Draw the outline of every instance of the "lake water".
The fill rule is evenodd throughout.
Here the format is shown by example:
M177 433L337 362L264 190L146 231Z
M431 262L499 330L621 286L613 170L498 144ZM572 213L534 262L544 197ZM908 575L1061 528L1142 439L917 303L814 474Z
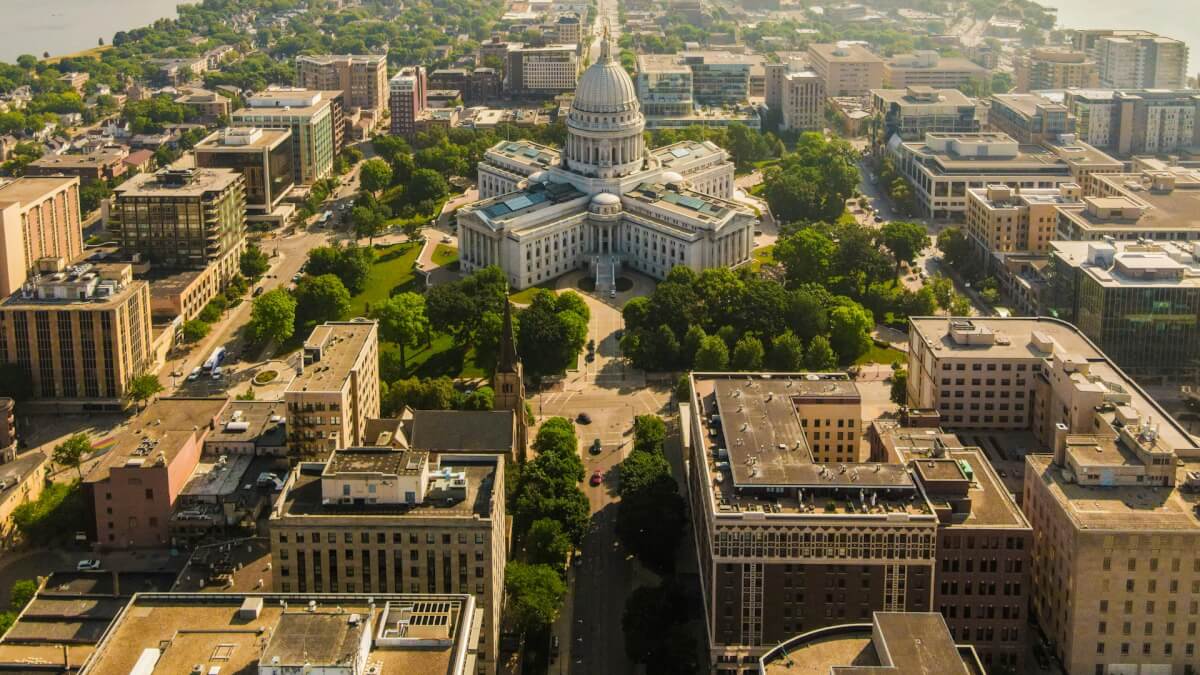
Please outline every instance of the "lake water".
M1036 0L1042 5L1058 9L1059 25L1068 28L1113 28L1146 30L1184 41L1189 47L1189 76L1195 76L1200 70L1200 2L1193 0Z
M0 60L12 63L21 54L33 54L40 57L43 52L58 56L94 47L102 37L107 45L117 31L146 26L161 18L175 17L179 0L50 0L44 3L27 0L0 0Z

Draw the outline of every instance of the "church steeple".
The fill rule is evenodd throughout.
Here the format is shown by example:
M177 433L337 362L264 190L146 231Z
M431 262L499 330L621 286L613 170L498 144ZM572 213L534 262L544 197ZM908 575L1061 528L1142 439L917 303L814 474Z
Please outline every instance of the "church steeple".
M515 337L512 320L511 303L506 300L504 314L499 357L497 365L497 372L510 373L517 372L520 364L515 345Z
M524 461L527 438L526 410L523 368L516 350L516 336L513 328L512 307L506 298L497 365L491 382L494 394L493 410L511 410L514 418L514 458L520 461Z

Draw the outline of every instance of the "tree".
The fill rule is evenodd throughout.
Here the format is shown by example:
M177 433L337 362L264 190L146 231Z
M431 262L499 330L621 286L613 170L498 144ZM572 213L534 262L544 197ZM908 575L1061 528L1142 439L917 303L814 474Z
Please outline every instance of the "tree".
M294 333L296 320L297 300L285 290L277 288L260 296L253 301L250 320L247 325L247 334L253 342L262 344L271 341L278 343L286 342Z
M724 340L717 336L706 336L701 342L694 356L694 368L699 371L720 372L727 368L729 357L728 349Z
M307 273L310 277L331 274L337 276L345 287L352 293L360 293L366 285L375 253L371 247L352 245L350 246L322 246L310 250L308 260Z
M462 397L460 409L467 410L488 411L494 409L495 395L494 391L491 387L483 386L474 390Z
M247 248L241 255L239 261L239 265L242 276L252 280L256 280L267 272L270 266L269 259L259 246L251 244Z
M430 325L425 309L425 299L420 295L410 292L405 292L378 302L370 309L369 316L379 322L379 329L383 339L396 343L400 350L401 368L407 371L406 356L406 348L417 344L418 340L428 334Z
M548 519L540 519L533 522L526 537L526 551L529 562L536 565L547 565L556 569L560 569L564 567L572 547L571 542L559 523Z
M393 169L388 162L380 158L373 158L363 163L360 170L360 181L362 188L376 195L391 185L393 177Z
M970 264L972 257L972 244L959 227L947 227L938 234L937 241L937 247L942 252L944 261L950 266L966 276L966 269Z
M658 415L639 415L635 417L633 430L634 434L634 444L633 449L639 451L662 454L667 433L666 425Z
M800 338L805 341L811 341L815 336L825 334L828 329L828 318L826 309L818 292L827 295L824 288L809 286L791 291L788 296L784 314L785 324Z
M949 278L939 274L934 276L926 286L933 294L937 304L940 308L944 310L949 308L953 299L954 293L953 284Z
M701 671L696 658L697 644L685 625L691 618L686 594L672 582L664 581L662 585L655 587L644 586L636 588L627 598L621 620L626 654L632 662L644 664L646 672L667 675L683 675Z
M153 373L146 373L132 379L128 384L126 394L126 398L132 401L136 401L140 406L160 392L164 391L164 387L159 380L157 375Z
M405 191L405 199L411 204L417 204L435 201L444 197L449 193L449 185L441 174L431 169L423 168L414 170Z
M924 226L918 223L903 221L893 221L888 223L881 229L880 236L883 243L895 258L898 270L901 264L911 263L916 257L928 244L929 238Z
M747 335L738 340L734 348L731 360L733 371L752 371L761 370L764 356L764 348L762 343L758 338Z
M874 321L869 311L857 303L848 303L835 308L830 313L830 344L838 356L839 362L843 364L849 364L870 349L870 333L874 326Z
M674 568L675 551L683 536L686 520L684 499L678 494L678 485L670 473L664 457L661 461L646 458L647 452L634 452L621 463L622 488L615 527L616 535L642 563L658 573L670 573ZM645 475L632 486L625 486L625 464L636 455L642 456L636 462L652 462L658 465L657 471L651 475Z
M824 335L818 335L812 339L806 349L804 359L804 365L807 370L814 372L820 372L831 371L837 367L837 360L829 341Z
M773 339L768 362L771 370L783 372L794 372L802 369L804 356L804 346L801 340L789 330Z
M814 227L807 227L778 241L774 250L774 257L783 265L787 275L788 282L793 285L808 283L822 283L827 279L837 250L837 245L828 235Z
M573 300L562 301L549 291L539 290L534 296L528 308L519 313L520 319L518 337L519 351L523 356L523 364L533 374L551 374L561 372L566 368L573 365L577 356L586 343L588 327L588 316L579 314L580 310L587 313L586 304L580 309Z
M75 468L81 481L83 477L81 467L84 456L91 452L92 446L88 436L83 433L75 433L54 447L51 459L59 466Z
M14 582L11 587L10 592L10 610L15 613L20 613L33 598L37 592L38 586L36 581L28 579L22 579Z
M346 287L338 277L331 273L318 276L307 276L301 279L294 292L296 303L296 319L302 325L311 325L341 319L350 310L350 294Z
M536 631L550 625L555 619L566 591L566 587L557 570L547 565L531 564L515 561L507 564L505 576L505 589L508 596L507 606L517 626L525 633Z
M181 330L182 337L185 342L190 343L198 342L206 336L211 331L211 326L209 323L196 319L186 322L182 325Z
M970 300L965 296L959 294L955 294L950 304L949 311L951 316L964 317L972 316L973 311L973 306Z
M351 213L351 219L357 239L368 238L369 244L373 246L373 238L381 233L386 223L386 219L379 210L365 206L355 206Z
M907 405L907 383L908 375L906 369L900 368L893 371L891 378L890 396L890 400L894 403L901 406Z

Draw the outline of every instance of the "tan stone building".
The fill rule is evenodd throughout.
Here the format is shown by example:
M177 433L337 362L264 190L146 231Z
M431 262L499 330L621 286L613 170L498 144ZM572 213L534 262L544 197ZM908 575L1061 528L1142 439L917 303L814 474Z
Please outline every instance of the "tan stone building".
M39 407L79 410L121 410L127 403L123 400L128 382L153 366L149 287L145 281L134 281L129 264L101 265L85 264L68 268L48 269L39 281L30 283L0 303L0 362L18 364L28 373Z
M304 463L290 474L269 518L275 591L302 593L452 593L472 595L482 618L477 673L496 673L507 545L504 498L504 458L497 455L440 455L382 447L358 447L334 451L324 463Z
M825 80L813 71L805 71L788 73L782 76L782 94L781 129L809 131L823 129L825 122L826 99L825 94Z
M12 543L11 539L16 532L12 517L13 511L20 505L37 500L45 487L49 460L41 450L34 450L23 454L13 460L0 464L0 542L6 549Z
M346 322L329 322L316 327L304 343L302 371L290 382L284 396L289 442L294 452L306 457L324 458L329 451L363 444L368 418L379 418L378 328L376 322L361 320Z
M1080 88L1094 88L1099 86L1099 76L1096 62L1083 52L1059 48L1037 48L1029 50L1015 60L1015 92L1022 92L1055 89Z
M73 177L25 177L0 186L0 297L7 297L22 285L39 260L46 258L59 258L68 263L75 261L82 255L83 243L79 195L80 179Z
M343 92L345 106L349 109L367 109L380 112L388 106L387 54L374 54L370 55L302 55L296 57L296 85L304 89Z
M936 50L921 50L908 54L898 54L885 60L883 68L885 87L898 89L914 86L928 86L936 89L964 87L974 82L982 82L990 79L990 71L967 59L959 57L942 57Z
M825 92L827 96L867 96L871 90L882 88L884 84L884 60L864 47L857 45L842 46L837 44L810 44L808 50L809 62L812 68L825 82Z
M1000 184L968 189L968 195L965 232L975 244L982 259L986 260L992 253L1047 252L1056 232L1060 206L1081 204L1081 188L1073 183L1063 183L1054 188L1016 189Z

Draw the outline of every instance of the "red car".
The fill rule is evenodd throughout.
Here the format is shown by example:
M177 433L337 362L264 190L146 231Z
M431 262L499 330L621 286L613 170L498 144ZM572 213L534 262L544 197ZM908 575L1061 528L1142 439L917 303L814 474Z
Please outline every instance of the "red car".
M591 486L597 486L601 484L603 480L603 474L598 470L594 471L590 478L589 482Z

